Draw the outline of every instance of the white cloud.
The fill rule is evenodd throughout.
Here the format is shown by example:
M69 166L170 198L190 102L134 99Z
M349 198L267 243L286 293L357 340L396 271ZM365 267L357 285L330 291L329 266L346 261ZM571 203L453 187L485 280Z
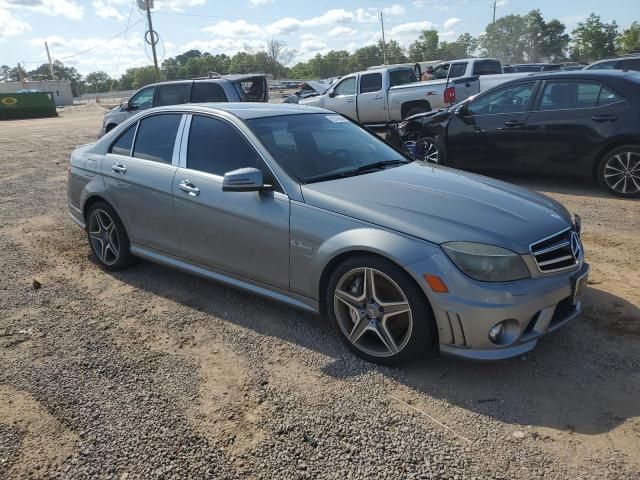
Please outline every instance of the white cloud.
M275 35L284 35L296 32L302 27L302 22L297 19L289 17L285 17L274 22L267 27L268 32Z
M389 33L392 36L399 36L409 34L418 34L422 31L432 29L437 25L433 23L428 21L420 21L416 22L410 22L398 25L392 28Z
M6 37L18 35L31 30L31 26L27 23L18 19L9 11L0 7L0 39Z
M405 14L406 10L403 6L396 4L395 4L390 7L387 7L383 8L383 12L385 15L396 16L400 16Z
M22 9L51 16L64 16L71 19L81 19L83 16L83 7L77 4L75 0L0 0L0 7L9 8Z
M96 15L102 18L109 19L113 19L117 21L121 21L125 18L113 4L114 2L107 0L93 0L92 4L94 8Z
M503 7L507 5L508 4L508 0L498 0L496 3L496 7Z
M219 37L250 37L263 36L265 32L263 28L258 25L249 23L244 20L230 21L224 20L213 25L202 29L202 31L212 34Z
M443 25L446 30L450 30L451 29L462 22L463 21L459 18L457 17L453 17L446 20Z
M322 51L327 50L328 46L323 42L318 40L314 40L308 39L310 40L303 40L300 45L300 49L303 53L310 54L314 54Z
M154 6L156 10L168 10L180 12L185 11L187 8L205 4L205 0L154 0Z
M249 0L251 5L254 6L258 6L267 5L273 3L274 0Z
M450 5L440 3L434 0L413 0L412 4L416 9L420 9L428 5L432 9L440 11L446 11L450 9Z
M351 37L357 34L357 30L348 27L342 26L338 26L328 31L328 37Z

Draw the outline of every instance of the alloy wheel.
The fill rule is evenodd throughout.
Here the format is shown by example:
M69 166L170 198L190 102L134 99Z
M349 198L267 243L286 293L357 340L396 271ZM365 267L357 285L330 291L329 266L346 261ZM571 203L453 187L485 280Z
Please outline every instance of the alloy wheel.
M398 285L387 275L377 269L364 267L350 270L341 277L337 284L334 294L334 309L339 328L352 345L368 355L380 358L393 356L399 353L407 344L411 336L413 325L412 310L406 295Z
M440 152L438 147L434 140L430 138L420 138L417 143L417 148L419 160L421 160L436 164L440 163Z
M100 261L106 265L112 265L117 262L120 254L120 241L115 223L111 216L104 210L98 208L92 211L89 217L88 228L89 237L93 251Z
M604 180L607 186L612 190L621 194L628 195L636 194L640 192L640 154L635 152L627 151L622 151L610 157L605 164L603 174Z

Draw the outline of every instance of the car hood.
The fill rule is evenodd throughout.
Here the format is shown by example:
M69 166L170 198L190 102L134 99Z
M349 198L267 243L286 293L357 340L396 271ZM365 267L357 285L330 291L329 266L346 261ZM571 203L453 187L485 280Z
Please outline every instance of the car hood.
M329 181L303 185L302 192L306 203L439 244L451 241L468 241L499 246L520 253L529 253L529 244L560 231L572 225L571 216L561 204L543 195L503 182L474 174L421 162L414 162L410 164L373 173Z

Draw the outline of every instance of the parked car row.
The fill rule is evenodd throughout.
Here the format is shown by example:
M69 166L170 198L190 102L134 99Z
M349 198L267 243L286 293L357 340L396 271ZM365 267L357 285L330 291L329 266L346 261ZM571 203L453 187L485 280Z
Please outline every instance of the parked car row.
M531 350L542 336L557 329L579 315L589 273L580 238L581 221L552 199L507 183L415 160L349 119L326 109L284 104L217 103L176 105L148 109L128 118L93 144L80 147L71 154L68 189L68 209L73 220L84 230L97 261L107 270L122 270L137 256L328 316L346 345L366 360L386 364L407 360L434 346L448 355L480 360L509 358ZM533 86L519 88L516 102L496 97L494 102L466 103L468 113L481 112L501 119L533 101L545 80L535 80ZM616 107L617 98L602 86L595 95Z
M624 197L640 197L640 73L611 70L585 70L580 71L543 73L514 80L445 109L413 116L407 119L389 133L389 140L409 152L416 158L469 170L511 172L543 172L585 177L596 177L602 186L613 194Z

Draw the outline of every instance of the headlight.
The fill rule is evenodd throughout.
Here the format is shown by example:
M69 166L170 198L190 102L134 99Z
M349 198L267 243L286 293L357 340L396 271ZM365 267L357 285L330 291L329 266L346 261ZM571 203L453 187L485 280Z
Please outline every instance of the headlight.
M463 273L474 279L481 281L498 282L511 281L530 277L529 271L521 256L509 250L494 246L467 242L450 242L442 245L444 252Z

